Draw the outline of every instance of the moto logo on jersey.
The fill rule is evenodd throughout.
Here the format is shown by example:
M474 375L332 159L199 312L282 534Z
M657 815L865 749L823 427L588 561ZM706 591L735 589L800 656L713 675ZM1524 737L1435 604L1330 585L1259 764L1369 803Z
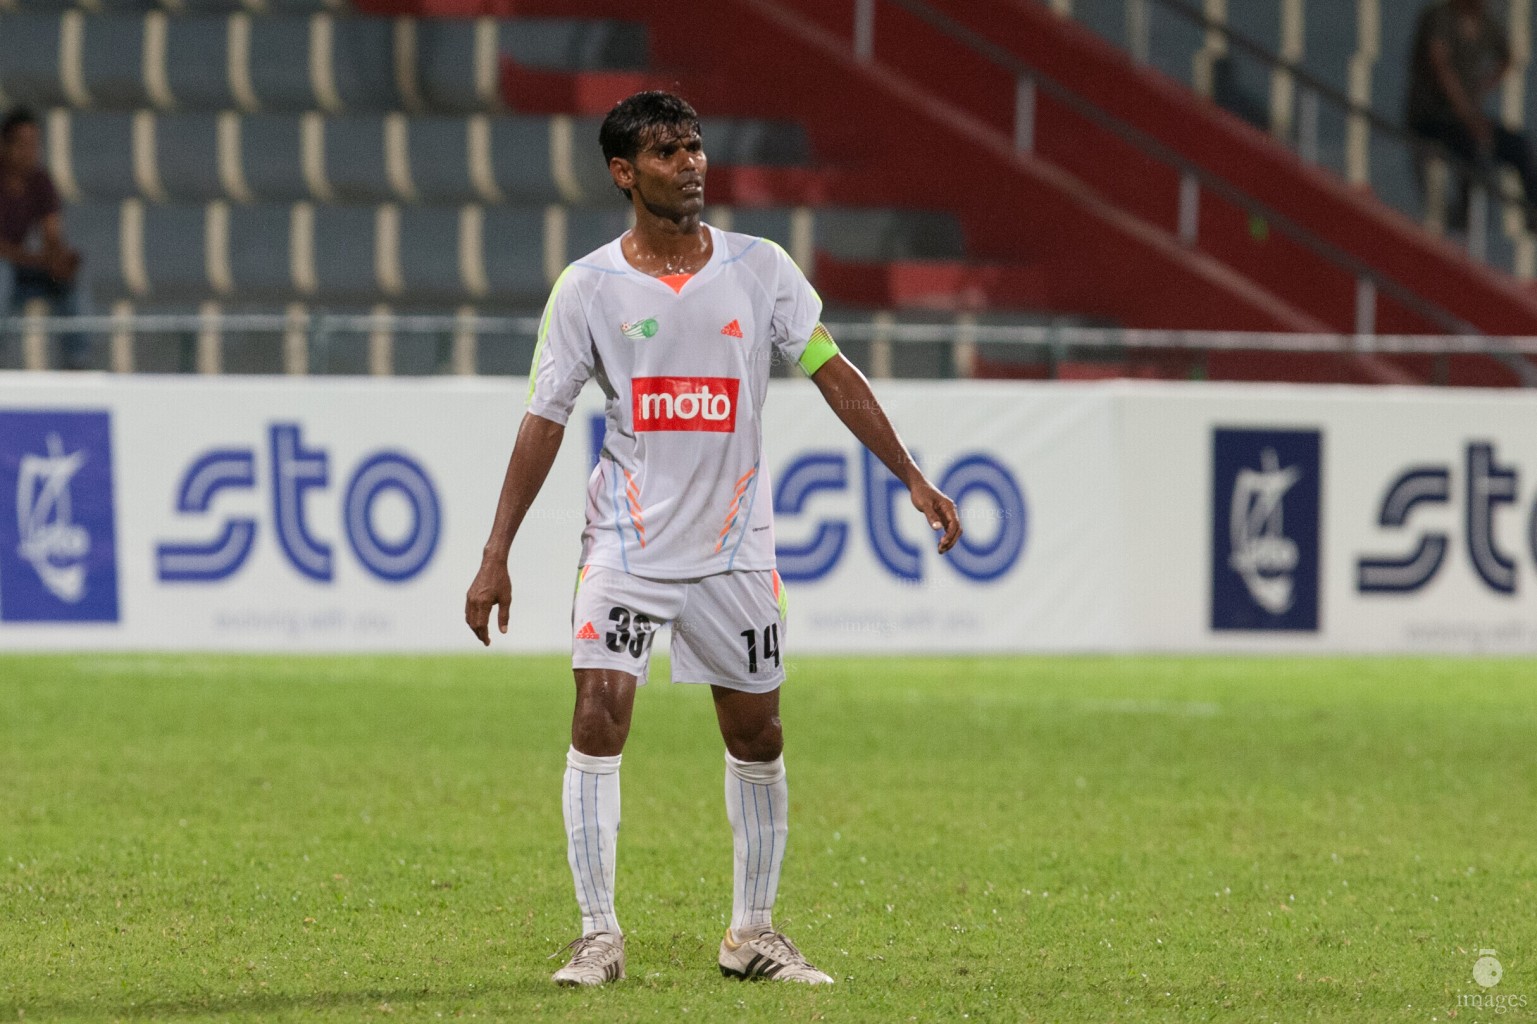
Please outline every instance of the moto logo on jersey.
M703 377L643 377L632 381L633 422L637 431L679 431L734 432L739 384L737 378Z

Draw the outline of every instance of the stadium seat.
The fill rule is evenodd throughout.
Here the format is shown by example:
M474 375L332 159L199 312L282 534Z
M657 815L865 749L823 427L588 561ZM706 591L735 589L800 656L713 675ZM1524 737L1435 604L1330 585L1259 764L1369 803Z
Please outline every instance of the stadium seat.
M221 175L219 114L200 113L161 114L155 118L156 167L159 181L171 201L205 202L232 197Z
M236 108L242 104L232 87L229 66L230 21L227 17L188 14L167 18L166 79L169 93L180 109L206 111Z
M229 210L229 265L235 297L242 300L279 299L306 292L313 260L312 235L306 231L310 207L271 203L231 206Z
M484 260L483 241L471 253L462 248L462 242L474 242L476 232L473 228L468 237L463 237L462 228L467 217L472 221L482 216L481 208L423 207L401 207L400 214L400 237L410 241L400 247L400 262L404 289L415 299L421 301L461 301L469 296L468 284L477 284L484 295ZM465 281L465 262L471 264L470 275L475 281Z
M212 287L209 273L210 255L207 244L209 234L205 219L206 207L199 205L160 205L146 204L144 208L143 250L150 295L159 300L176 298L197 299L208 295Z
M495 199L495 194L477 188L475 173L471 168L471 123L467 118L425 115L410 118L407 127L407 159L412 183L420 200L427 202L459 203ZM489 157L483 154L485 165L481 173L484 180L491 180ZM480 130L489 138L491 121L485 119Z
M253 17L237 13L231 18L242 19L248 27L249 46L244 62L251 94L263 111L292 112L323 108L322 97L317 95L310 72L311 54L311 23L307 18L273 16Z
M494 180L502 197L509 202L543 203L560 201L563 196L554 176L552 149L552 131L556 130L551 118L525 116L507 116L490 119L490 152Z
M329 83L333 96L320 95L320 107L329 111L350 110L375 111L397 109L403 105L395 72L395 50L393 20L382 18L317 15L311 19L316 31L317 47L328 38L331 46L321 66L330 70Z
M392 187L386 163L386 121L377 114L340 116L322 120L324 173L334 200L344 202L382 202L398 196Z
M83 254L83 272L100 304L102 298L123 296L130 291L123 267L124 244L123 227L123 204L115 202L82 202L67 206L64 213L66 230L72 242Z
M500 43L497 21L484 18L475 20L422 20L414 23L416 88L429 109L445 113L471 112L496 109L501 104L499 95Z
M638 69L647 66L648 37L645 24L608 20L589 20L522 18L503 22L500 51L514 61L524 66L559 70Z
M85 20L80 72L85 91L95 107L121 110L151 105L144 63L146 52L146 19L155 15L124 14L89 15Z
M545 227L545 209L532 207L497 206L486 208L483 229L487 291L498 303L510 305L543 303L552 282L547 275L544 251ZM573 258L585 252L568 249Z
M571 208L566 210L565 239L565 258L562 263L573 261L611 241L629 228L631 210L616 202L612 208Z
M0 39L5 42L0 48L0 92L10 102L40 108L83 102L83 97L66 90L61 60L61 32L83 33L85 18L79 13L28 12L0 13Z
M269 201L294 201L313 197L306 177L300 118L286 114L257 114L241 117L238 122L239 142L239 164L246 183L255 199Z
M344 301L394 293L399 290L399 281L393 272L399 269L400 237L389 237L382 229L379 208L317 204L315 208L314 261L318 297L324 301Z
M1124 0L1073 0L1071 11L1073 16L1091 30L1117 47L1127 48L1126 19L1127 6Z

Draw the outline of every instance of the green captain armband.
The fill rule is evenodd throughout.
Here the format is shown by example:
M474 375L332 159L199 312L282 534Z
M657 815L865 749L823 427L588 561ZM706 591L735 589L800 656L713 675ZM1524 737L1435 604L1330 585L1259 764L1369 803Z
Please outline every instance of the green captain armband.
M811 376L826 363L839 353L838 347L825 327L819 322L813 331L809 340L798 361L801 368L807 376Z

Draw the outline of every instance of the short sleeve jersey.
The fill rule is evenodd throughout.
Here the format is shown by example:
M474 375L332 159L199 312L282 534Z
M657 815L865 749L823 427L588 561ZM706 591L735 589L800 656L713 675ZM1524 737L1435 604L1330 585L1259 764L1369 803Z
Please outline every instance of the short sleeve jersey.
M556 283L544 313L531 372L528 411L564 425L585 382L594 378L606 397L606 437L588 486L581 561L655 579L692 579L729 571L773 569L772 487L763 453L761 413L774 360L796 361L810 373L837 350L818 328L822 300L783 249L768 240L704 226L713 239L713 253L706 265L678 288L630 267L618 239L567 267Z
M37 167L28 175L19 191L14 194L7 188L0 184L0 238L11 245L24 246L35 227L49 216L61 210L59 196L46 170Z

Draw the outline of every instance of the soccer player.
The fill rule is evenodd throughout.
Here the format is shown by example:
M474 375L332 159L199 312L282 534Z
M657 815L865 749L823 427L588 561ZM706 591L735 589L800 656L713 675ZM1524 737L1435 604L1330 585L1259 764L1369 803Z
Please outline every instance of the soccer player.
M482 563L466 597L466 621L483 644L489 644L489 613L497 608L500 632L508 629L511 596L508 557L514 535L549 472L579 390L594 377L606 396L606 433L601 457L589 480L572 629L576 698L563 792L568 854L582 923L569 962L552 976L561 985L598 985L625 977L624 935L614 908L615 857L620 815L619 769L637 686L645 681L654 629L672 624L672 680L710 685L725 750L725 799L734 841L733 909L717 960L725 976L830 983L771 922L786 841L788 803L779 702L786 638L785 597L775 566L771 498L760 423L771 363L775 356L798 362L845 425L902 481L946 553L962 533L955 505L924 476L893 429L861 373L841 355L820 321L821 300L784 250L768 240L714 229L701 221L707 164L696 111L672 93L641 92L621 102L605 117L599 140L615 184L634 207L635 227L567 267L555 284L541 322L525 413L510 458Z

